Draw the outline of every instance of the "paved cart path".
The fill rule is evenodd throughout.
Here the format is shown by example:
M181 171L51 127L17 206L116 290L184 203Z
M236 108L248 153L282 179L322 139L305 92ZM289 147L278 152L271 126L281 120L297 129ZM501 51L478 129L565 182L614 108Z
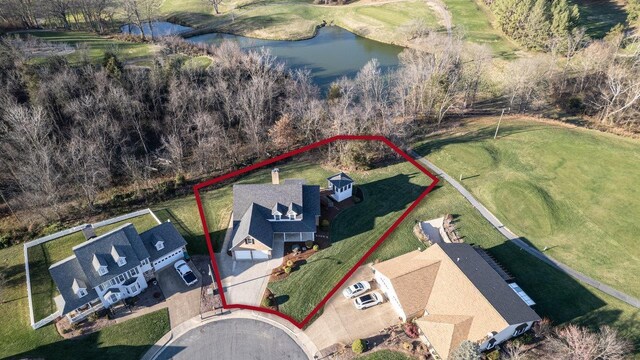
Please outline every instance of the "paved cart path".
M587 284L636 308L640 308L640 300L613 288L580 272L579 272L532 247L507 228L483 205L467 190L456 180L434 164L414 151L409 149L409 154L425 165L438 176L444 179L463 195L481 214L485 218L504 236L525 251L546 263Z

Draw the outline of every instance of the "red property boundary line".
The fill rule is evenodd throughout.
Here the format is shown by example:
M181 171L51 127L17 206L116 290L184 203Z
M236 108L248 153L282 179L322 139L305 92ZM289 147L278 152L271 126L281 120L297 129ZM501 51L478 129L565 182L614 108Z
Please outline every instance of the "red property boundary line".
M198 184L193 187L198 208L217 285L220 292L222 303L224 309L243 309L263 312L278 316L290 322L301 329L308 323L348 279L387 238L420 202L438 183L439 179L384 136L366 135L338 135L303 147L215 178ZM300 323L291 317L278 311L262 307L240 304L229 304L226 300L218 267L216 261L200 195L200 190L214 184L293 156L339 140L380 141L384 143L434 181L414 201L353 267L343 277Z

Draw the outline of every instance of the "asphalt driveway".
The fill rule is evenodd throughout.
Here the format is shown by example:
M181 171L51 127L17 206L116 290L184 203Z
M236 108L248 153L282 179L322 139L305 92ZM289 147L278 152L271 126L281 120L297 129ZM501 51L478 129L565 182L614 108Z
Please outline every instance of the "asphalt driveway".
M202 275L192 262L187 262L190 268L198 278L198 282L191 286L187 286L174 268L173 263L156 273L156 278L168 305L171 325L172 328L193 317L199 315L200 311L200 301L202 281Z
M364 310L357 310L353 304L353 300L344 298L340 289L327 303L321 316L308 327L305 332L320 350L324 349L336 343L350 344L355 340L378 335L381 330L400 322L398 315L388 301ZM378 290L377 284L373 280L373 274L368 264L359 268L348 280L345 287L362 280L366 280L370 282L373 292Z
M207 359L224 360L242 359L247 360L289 360L308 359L302 348L283 330L261 321L250 319L227 319L209 323L191 330L178 338L163 350L156 358L160 360L168 359L203 360Z

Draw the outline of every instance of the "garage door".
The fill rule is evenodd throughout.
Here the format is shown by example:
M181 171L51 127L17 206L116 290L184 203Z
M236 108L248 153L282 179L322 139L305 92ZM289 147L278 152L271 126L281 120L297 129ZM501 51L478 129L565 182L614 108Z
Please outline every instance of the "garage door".
M236 259L241 260L250 260L251 258L251 251L234 251L234 255Z
M183 251L184 250L180 249L172 253L168 254L161 258L153 262L153 266L156 271L157 271L173 263L173 262L183 258Z
M261 251L254 251L256 250L252 251L253 259L268 259L268 253Z

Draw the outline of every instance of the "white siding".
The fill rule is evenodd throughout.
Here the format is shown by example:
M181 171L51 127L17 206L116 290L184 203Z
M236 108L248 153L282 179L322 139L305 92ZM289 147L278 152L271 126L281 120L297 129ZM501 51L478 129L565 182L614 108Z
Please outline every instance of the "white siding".
M406 316L389 279L383 275L379 271L375 271L375 277L376 281L389 300L395 310L399 316L404 321L406 321Z
M493 337L496 341L494 342L494 346L503 342L513 337L516 329L520 324L514 324L516 325L511 325L501 331ZM480 347L481 351L490 350L492 349L487 349L488 344L491 339L489 339L482 343ZM528 322L525 331L530 329L534 322Z

